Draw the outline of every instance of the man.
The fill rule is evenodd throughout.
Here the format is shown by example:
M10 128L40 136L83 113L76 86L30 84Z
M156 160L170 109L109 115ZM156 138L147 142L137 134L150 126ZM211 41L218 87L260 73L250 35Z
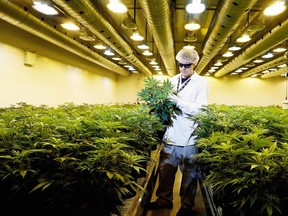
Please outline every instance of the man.
M193 157L197 152L195 145L195 137L192 132L197 128L197 123L188 118L199 112L201 107L208 104L208 86L206 80L195 72L194 69L199 60L199 55L195 50L189 47L185 47L177 53L176 58L179 67L180 73L171 78L171 82L174 86L177 95L171 95L170 99L181 109L182 113L175 118L172 125L167 128L163 138L163 143L160 155L159 172L159 185L156 192L157 200L148 204L148 210L161 209L165 208L169 209L173 209L173 188L175 179L175 175L179 166L182 173L182 178L180 190L181 206L176 216L184 216L193 214L192 208L195 204L194 202L197 189L197 173L195 164L195 160Z

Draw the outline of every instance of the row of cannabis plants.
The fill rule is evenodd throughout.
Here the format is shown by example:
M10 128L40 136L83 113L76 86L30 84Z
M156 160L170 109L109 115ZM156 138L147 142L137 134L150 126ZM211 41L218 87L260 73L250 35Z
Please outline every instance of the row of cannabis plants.
M67 104L56 107L41 106L37 107L24 103L20 103L15 106L0 109L0 199L1 207L0 214L4 216L16 216L26 214L30 215L79 216L94 215L107 216L113 213L120 214L120 208L126 198L141 186L137 184L137 173L145 172L145 163L150 159L149 153L160 142L155 135L156 132L163 129L157 118L149 114L144 108L137 105L81 105Z
M218 105L212 104L205 108L202 113L193 118L200 124L196 132L198 136L197 145L200 151L197 157L199 163L205 176L205 183L213 192L214 202L219 208L224 216L246 216L251 215L255 216L288 215L287 206L288 200L288 111L276 106L261 107L243 106L234 106Z

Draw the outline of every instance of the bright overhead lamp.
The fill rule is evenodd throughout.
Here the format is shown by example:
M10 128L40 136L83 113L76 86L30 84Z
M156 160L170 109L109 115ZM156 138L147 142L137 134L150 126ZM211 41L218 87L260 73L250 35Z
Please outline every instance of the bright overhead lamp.
M140 35L138 31L134 31L132 36L130 36L131 39L135 41L143 41L144 39L144 37Z
M277 66L278 68L282 68L287 67L287 64L285 63Z
M272 52L268 52L266 53L261 57L266 59L274 57L274 56Z
M35 10L43 14L48 15L55 15L59 14L57 10L45 3L43 3L40 1L34 1L32 7Z
M120 61L123 60L119 57L113 57L112 59L116 61Z
M238 44L234 43L227 49L230 51L237 51L241 49L241 48Z
M221 56L225 57L230 57L234 55L231 51L228 51Z
M152 59L149 64L154 65L158 65L158 62L155 61L155 59Z
M144 52L142 52L143 55L148 56L152 56L154 54L148 50L144 50Z
M260 59L256 59L252 61L255 63L261 63L265 61L261 59Z
M112 52L111 49L107 49L104 51L104 55L110 56L114 56L116 54Z
M242 37L237 38L236 42L241 43L243 43L247 42L251 40L250 36L246 33L241 36Z
M149 49L149 45L145 42L143 42L139 44L136 46L140 49L144 50Z
M66 29L69 30L73 31L77 31L80 30L80 27L71 22L66 22L68 23L62 23L61 26Z
M224 64L220 61L218 61L213 65L216 66L222 66Z
M108 47L101 42L98 42L98 43L94 45L94 48L101 50L103 50L107 48Z
M107 3L107 8L113 12L116 13L126 13L128 9L127 8L123 3L119 2L119 0L110 0L108 4Z
M192 2L186 5L185 10L186 8L187 13L196 14L202 13L206 8L205 4L201 3L201 0L192 0Z
M195 46L191 45L185 45L183 48L195 49Z
M193 31L200 29L200 27L201 27L199 23L196 19L192 19L187 22L189 23L186 23L184 27L186 30Z
M278 1L271 5L266 8L265 7L264 14L264 15L269 16L275 16L285 11L286 7L285 5L285 1L283 0L278 0Z
M279 53L283 52L287 50L287 48L283 46L277 46L277 48L276 46L274 50L273 48L273 52Z

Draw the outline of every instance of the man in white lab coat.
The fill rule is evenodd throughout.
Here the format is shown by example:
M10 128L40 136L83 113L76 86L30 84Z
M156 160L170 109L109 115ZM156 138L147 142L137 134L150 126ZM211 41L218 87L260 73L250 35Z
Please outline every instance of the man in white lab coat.
M167 128L163 138L163 143L160 155L159 174L159 185L156 192L157 200L148 204L148 209L155 210L153 209L173 208L173 188L175 180L175 175L179 166L182 173L182 178L180 191L181 203L181 207L176 216L183 216L187 215L191 216L193 213L192 207L193 209L197 188L197 166L195 166L195 159L192 157L197 153L197 149L195 146L195 137L192 132L197 128L197 123L188 118L200 112L200 108L208 104L208 85L205 79L196 73L194 69L200 59L197 51L189 47L185 47L177 53L176 58L179 67L180 73L171 78L171 81L174 86L176 95L171 95L170 98L181 110L182 114L177 115L173 120L173 124Z

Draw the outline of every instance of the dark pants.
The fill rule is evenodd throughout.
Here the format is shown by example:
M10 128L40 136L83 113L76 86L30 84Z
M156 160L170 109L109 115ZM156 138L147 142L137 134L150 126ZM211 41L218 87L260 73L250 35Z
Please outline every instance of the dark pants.
M173 188L175 180L175 175L179 166L182 173L182 178L180 191L181 203L181 207L186 208L192 208L195 204L194 202L197 190L197 167L195 163L195 159L191 157L197 153L197 148L193 146L188 146L184 147L169 145L165 144L162 149L160 153L159 174L159 185L156 192L156 196L158 197L157 202L164 205L167 204L172 203L173 199Z

